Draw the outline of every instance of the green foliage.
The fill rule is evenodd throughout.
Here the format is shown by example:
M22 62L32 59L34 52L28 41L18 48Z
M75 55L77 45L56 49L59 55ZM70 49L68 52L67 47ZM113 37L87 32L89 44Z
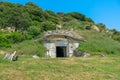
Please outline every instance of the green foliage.
M53 30L57 29L56 28L56 25L55 27L54 23L46 21L47 22L42 23L42 31Z
M81 25L77 26L76 25L76 29L83 30L85 30L85 27Z
M26 33L22 36L24 36L25 40L29 40L33 39L33 35L28 34L30 33Z
M106 25L102 23L98 23L97 25L100 30L100 32L107 30L106 29Z
M11 48L8 48L7 51L11 52L16 50L17 52L17 54L22 55L37 55L41 57L42 57L46 56L44 54L46 50L47 49L43 46L44 45L39 42L34 40L26 40L20 43L18 43L11 45Z
M45 11L43 10L39 7L33 3L31 2L26 3L24 6L19 4L15 4L7 2L3 2L2 4L1 2L0 9L0 17L1 15L0 22L0 26L3 28L5 28L9 26L10 27L15 27L16 31L24 31L29 30L27 29L31 26L41 26L43 31L50 30L55 30L56 24L61 24L61 23L70 21L74 20L83 21L92 22L92 19L88 18L84 15L80 13L76 12L66 13L67 14L62 13L62 16L60 16L49 10L45 10ZM78 26L78 27L82 28L79 26Z
M85 18L85 21L94 23L94 21L90 18Z
M39 36L41 32L41 28L38 26L30 26L28 30L28 34L32 35L34 37L38 36L38 34Z
M45 11L45 12L47 15L46 19L49 21L54 23L57 24L59 23L59 17L57 16L58 15L53 12L48 10Z
M10 47L11 45L9 41L5 35L0 35L0 48L3 47Z
M63 22L67 22L73 20L73 18L69 16L64 15L62 19Z
M0 17L1 20L0 21L1 25L0 26L4 28L5 27L9 26L10 27L14 26L16 29L16 30L20 29L25 30L23 29L27 30L25 29L30 26L31 22L31 20L28 14L25 10L23 6L22 5L18 5L7 2L3 3L2 5L0 5L1 10L2 8L2 12L0 12L1 18Z
M64 25L63 29L67 29L70 30L71 28L75 30L85 30L85 25L80 21L72 20L68 22L64 22L64 23L63 27Z
M24 39L24 35L20 32L12 32L14 33L10 33L7 35L6 36L9 41L9 42L14 43L22 42Z
M44 20L43 12L41 8L38 7L38 6L31 2L27 2L29 3L26 3L25 7L24 7L29 14L29 15L31 18L33 20L41 22Z
M116 31L118 30L113 29L112 31L111 29L112 34L113 35L111 35L113 39L119 41L120 43L120 32Z
M70 16L76 19L81 21L85 21L85 15L82 14L77 12L70 12L72 13L67 13L66 16Z

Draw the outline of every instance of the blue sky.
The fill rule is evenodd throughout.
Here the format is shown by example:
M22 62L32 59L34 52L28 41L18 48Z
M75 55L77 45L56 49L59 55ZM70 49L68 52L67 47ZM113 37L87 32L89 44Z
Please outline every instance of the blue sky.
M116 29L120 31L120 0L6 0L14 3L18 3L25 4L27 2L33 2L39 6L43 9L45 10L48 9L46 10L51 10L55 12L79 12L84 14L88 17L92 18L96 23L100 23L101 22L105 24L106 24L107 28L112 29Z

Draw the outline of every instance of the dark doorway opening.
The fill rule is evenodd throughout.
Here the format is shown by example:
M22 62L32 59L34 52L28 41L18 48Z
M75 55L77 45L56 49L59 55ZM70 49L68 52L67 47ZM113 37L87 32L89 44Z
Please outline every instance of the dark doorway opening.
M66 57L67 56L66 53L67 53L66 50L66 46L57 46L56 49L56 57Z

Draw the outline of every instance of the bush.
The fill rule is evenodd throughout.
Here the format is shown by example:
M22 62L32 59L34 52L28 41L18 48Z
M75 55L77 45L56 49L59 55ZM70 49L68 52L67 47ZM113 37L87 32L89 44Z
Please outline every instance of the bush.
M77 12L73 12L65 14L68 16L68 15L76 19L81 21L85 21L85 15L82 14Z
M55 27L54 23L46 21L47 22L42 23L42 31L53 30L57 29L56 28L56 25Z
M41 28L37 26L30 26L28 30L28 34L30 34L33 38L41 34Z
M11 47L11 45L9 41L6 36L2 35L0 35L0 48L3 47Z
M34 37L28 33L24 34L25 41L26 40L30 40Z
M20 32L14 32L10 33L7 35L6 36L10 43L15 43L20 42L24 40L24 35Z
M17 54L22 55L20 54L25 55L37 55L41 57L43 57L46 50L47 49L43 46L44 45L40 43L40 42L32 40L26 40L20 43L14 44L13 44L9 50L8 48L9 52L15 51L16 49L17 53Z

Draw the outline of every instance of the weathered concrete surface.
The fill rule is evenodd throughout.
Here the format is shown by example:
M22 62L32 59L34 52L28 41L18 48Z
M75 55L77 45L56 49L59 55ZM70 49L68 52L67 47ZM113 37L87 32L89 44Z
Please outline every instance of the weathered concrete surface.
M62 30L54 30L52 31L48 31L44 33L45 37L54 36L64 36L73 38L78 39L82 39L82 37L75 32L74 31Z

